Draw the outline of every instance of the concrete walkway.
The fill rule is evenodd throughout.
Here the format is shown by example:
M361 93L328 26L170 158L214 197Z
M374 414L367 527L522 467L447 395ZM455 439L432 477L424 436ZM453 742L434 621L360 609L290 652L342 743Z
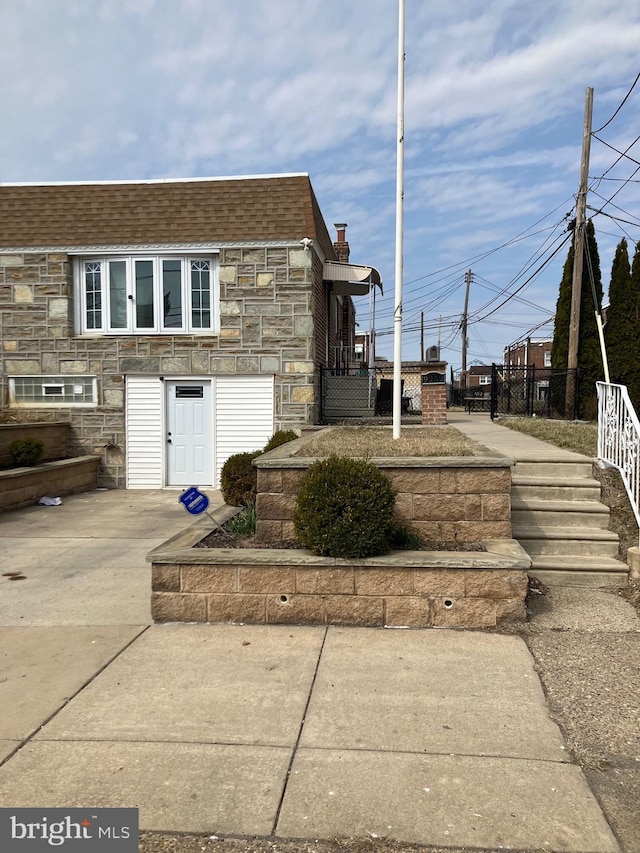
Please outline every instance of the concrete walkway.
M571 760L558 727L551 718L527 647L520 637L446 630L392 630L276 626L148 625L149 573L143 554L190 523L173 492L99 492L65 499L62 507L25 509L0 516L0 558L3 572L24 570L25 581L0 580L0 807L139 806L141 829L287 838L385 837L428 845L609 853L619 848L579 767Z

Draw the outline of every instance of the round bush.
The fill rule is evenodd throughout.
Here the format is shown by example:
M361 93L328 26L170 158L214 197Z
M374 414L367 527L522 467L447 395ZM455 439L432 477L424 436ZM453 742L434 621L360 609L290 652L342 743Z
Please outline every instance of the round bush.
M257 488L257 471L252 465L252 460L261 455L263 451L256 451L252 453L247 452L231 455L224 464L221 470L220 485L223 498L226 504L233 506L244 506L255 501Z
M269 440L264 449L265 453L293 440L299 437L294 430L277 430Z
M298 493L294 521L295 533L298 541L317 555L350 558L360 558L384 553L389 550L394 528L394 513L395 495L386 477L371 463L361 459L333 456L310 465L305 475Z
M12 442L9 448L12 457L16 465L23 466L36 466L42 457L44 450L44 443L38 439L26 438L24 439L18 439Z

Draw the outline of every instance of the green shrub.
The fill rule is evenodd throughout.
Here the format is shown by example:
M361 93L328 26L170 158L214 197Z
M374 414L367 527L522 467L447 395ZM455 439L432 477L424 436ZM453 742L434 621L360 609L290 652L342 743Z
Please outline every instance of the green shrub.
M24 439L18 439L12 442L9 449L14 461L16 465L23 466L36 466L42 457L44 450L44 443L38 439L26 438Z
M298 541L317 555L351 558L365 557L384 553L389 550L394 527L394 513L395 495L386 477L371 463L361 459L333 456L310 465L304 477L297 498L297 505L294 514L294 528Z
M254 535L256 528L256 510L255 503L251 502L246 504L243 510L231 519L226 525L227 531L233 535L240 537Z
M257 471L252 465L253 460L262 454L262 450L251 453L247 452L231 455L222 466L220 480L222 496L226 504L233 506L244 506L255 501L257 488Z
M299 437L294 430L277 430L269 440L264 449L265 453L293 440Z

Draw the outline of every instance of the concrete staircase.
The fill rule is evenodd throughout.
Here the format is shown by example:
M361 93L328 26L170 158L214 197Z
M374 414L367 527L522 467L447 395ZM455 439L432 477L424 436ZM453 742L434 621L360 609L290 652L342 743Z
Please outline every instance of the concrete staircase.
M616 558L618 551L618 536L607 529L609 520L609 508L600 502L600 483L592 477L592 465L590 461L533 461L519 460L514 469L512 478L511 501L513 536L533 560L530 573L549 585L577 585L591 587L620 586L627 582L628 571L626 564Z

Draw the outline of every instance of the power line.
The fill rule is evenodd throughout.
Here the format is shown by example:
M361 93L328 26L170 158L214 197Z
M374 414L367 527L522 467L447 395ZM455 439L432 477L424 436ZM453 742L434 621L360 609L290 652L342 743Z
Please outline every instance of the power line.
M613 114L607 122L593 133L599 133L605 128L613 121L620 111L631 94L637 83L640 78L640 72L639 72L632 84L629 90Z
M637 160L630 156L626 153L640 138L640 137L636 138L632 144L623 152L601 139L594 133L593 137L604 145L623 157L625 157L635 164L640 165L640 161ZM603 177L616 163L620 161L617 160L612 166L603 173Z

